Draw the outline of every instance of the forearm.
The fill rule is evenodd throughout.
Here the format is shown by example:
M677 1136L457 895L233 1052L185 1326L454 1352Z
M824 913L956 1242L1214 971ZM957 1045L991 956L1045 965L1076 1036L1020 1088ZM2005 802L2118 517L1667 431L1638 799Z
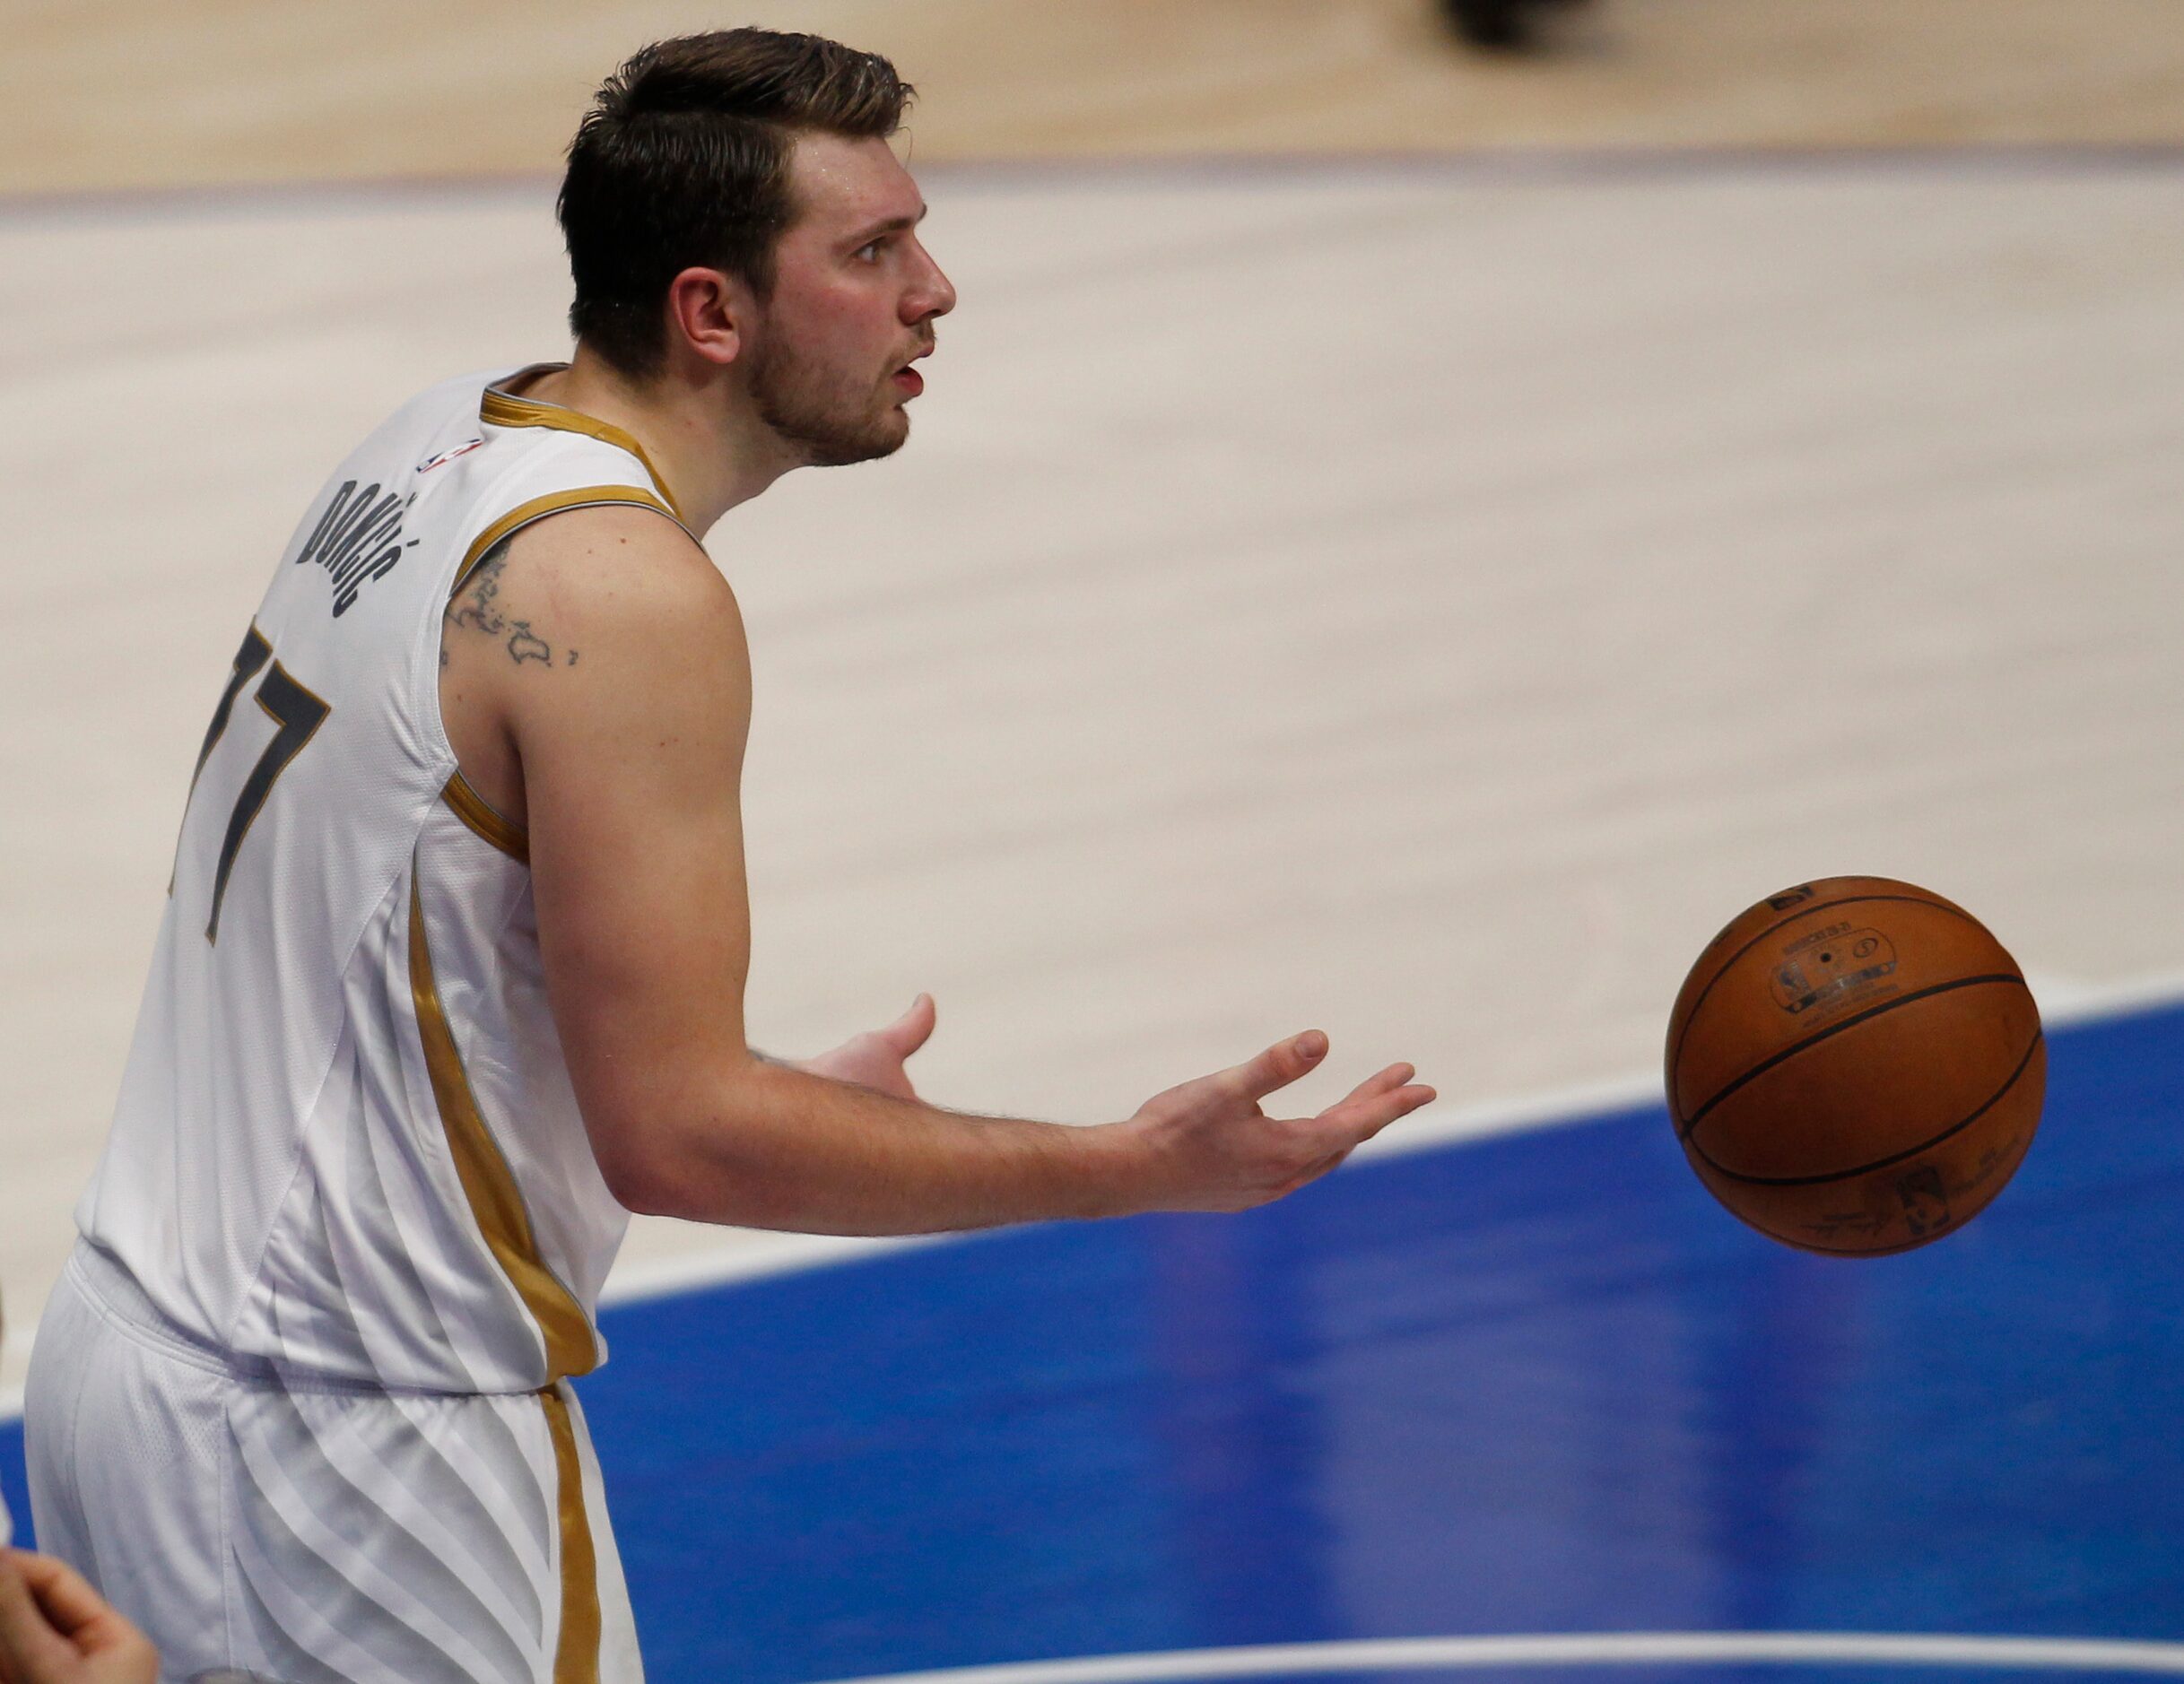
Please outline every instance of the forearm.
M1143 1168L1128 1131L1119 1124L1085 1127L955 1113L813 1074L778 1061L754 1057L652 1128L640 1194L645 1210L693 1220L823 1234L896 1235L970 1229L1024 1221L1113 1215L1144 1208Z

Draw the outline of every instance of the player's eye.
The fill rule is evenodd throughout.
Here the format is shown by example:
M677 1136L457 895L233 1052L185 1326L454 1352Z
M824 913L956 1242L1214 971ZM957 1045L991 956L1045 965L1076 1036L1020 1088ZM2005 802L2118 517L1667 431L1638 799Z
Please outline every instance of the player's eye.
M875 239L858 249L855 255L858 261L867 263L876 262L884 239Z

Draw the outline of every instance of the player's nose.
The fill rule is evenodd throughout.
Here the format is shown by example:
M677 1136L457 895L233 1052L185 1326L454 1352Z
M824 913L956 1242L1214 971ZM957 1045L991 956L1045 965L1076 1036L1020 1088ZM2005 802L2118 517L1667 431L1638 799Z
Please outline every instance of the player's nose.
M956 306L957 293L952 282L920 246L918 249L920 272L905 299L904 319L913 325L947 314Z

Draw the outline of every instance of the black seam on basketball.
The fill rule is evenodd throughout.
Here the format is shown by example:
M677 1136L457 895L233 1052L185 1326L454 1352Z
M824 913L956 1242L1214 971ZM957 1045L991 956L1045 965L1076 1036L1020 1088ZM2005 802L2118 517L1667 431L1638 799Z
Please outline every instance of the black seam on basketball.
M1778 1243L1800 1250L1831 1256L1866 1258L1895 1255L1920 1248L1958 1231L1986 1209L1985 1203L1947 1225L1894 1245L1873 1248L1823 1246L1808 1239L1790 1237L1746 1220L1745 1224L1753 1231Z
M1693 1000L1682 1032L1670 1055L1671 1075L1702 1003L1730 968L1755 946L1788 925L1814 913L1866 902L1897 902L1927 906L1975 924L1979 922L1960 908L1924 894L1861 894L1799 906L1753 934L1723 962Z
M2001 983L2024 986L2022 977L2013 973L1981 974L1934 985L1883 1003L1825 1028L1765 1059L1729 1082L1693 1112L1687 1124L1679 1125L1679 1139L1687 1142L1700 1123L1720 1102L1753 1081L1805 1050L1831 1037L1919 1000L1965 987Z
M1675 1076L1683 1048L1704 1000L1726 974L1752 948L1788 924L1819 911L1866 902L1899 902L1927 906L1976 924L1979 921L1959 907L1925 895L1869 894L1843 897L1836 900L1801 906L1758 932L1727 958L1695 997L1666 1063L1672 1116L1675 1117L1680 1133L1685 1126L1675 1104Z
M1718 1162L1696 1141L1686 1141L1687 1147L1719 1176L1745 1185L1779 1186L1814 1185L1850 1178L1890 1167L1934 1148L1961 1132L1998 1104L2015 1086L2043 1042L2044 1033L2037 1029L2023 1055L2004 1084L1965 1117L1918 1145L1865 1164L1822 1175L1790 1176L1761 1176L1733 1171Z

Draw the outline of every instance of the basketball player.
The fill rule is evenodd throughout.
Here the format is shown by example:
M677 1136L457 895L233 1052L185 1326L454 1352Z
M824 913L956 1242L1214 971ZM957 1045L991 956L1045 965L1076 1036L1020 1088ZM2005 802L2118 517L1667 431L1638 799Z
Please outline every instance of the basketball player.
M26 1424L39 1536L149 1631L175 1674L235 1666L307 1684L573 1684L640 1677L636 1633L571 1380L604 1359L593 1310L631 1210L784 1229L881 1236L1157 1210L1240 1211L1303 1185L1432 1094L1396 1064L1317 1117L1269 1119L1257 1103L1324 1058L1317 1032L1155 1096L1127 1120L1083 1128L954 1114L919 1101L903 1067L934 1027L932 1002L803 1068L760 1057L743 1035L748 924L738 795L751 676L735 594L698 539L789 469L879 458L900 447L953 287L919 240L920 195L889 146L909 91L884 60L808 37L737 30L648 48L608 82L572 145L560 208L575 279L573 361L453 379L414 398L360 446L310 503L237 651L199 752L160 942L107 1152L77 1213L83 1237L47 1313L30 1372Z

